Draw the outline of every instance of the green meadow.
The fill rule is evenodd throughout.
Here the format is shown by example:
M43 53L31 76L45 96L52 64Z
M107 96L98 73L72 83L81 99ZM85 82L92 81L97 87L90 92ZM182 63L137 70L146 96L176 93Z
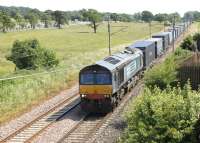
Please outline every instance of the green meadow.
M23 40L37 38L40 42L42 47L52 49L56 52L57 56L60 60L60 65L54 70L59 70L59 72L46 74L37 76L28 77L5 81L0 81L0 124L4 123L28 110L32 107L53 96L61 90L71 86L77 81L78 73L81 68L96 61L101 59L106 56L108 56L108 39L107 24L105 23L99 26L96 34L94 34L92 29L86 25L79 25L67 26L63 29L52 29L34 30L18 32L4 33L0 33L0 78L19 75L36 73L42 71L14 71L15 67L10 61L7 61L5 57L9 54L12 47L13 42L16 40ZM111 37L111 41L112 53L123 49L125 44L133 43L135 40L142 39L149 37L149 25L146 23L115 23L111 23L112 27L112 33L116 33ZM164 26L162 24L154 23L152 25L152 33L158 32L163 30ZM121 31L122 26L127 26L127 28ZM116 32L120 31L118 34Z

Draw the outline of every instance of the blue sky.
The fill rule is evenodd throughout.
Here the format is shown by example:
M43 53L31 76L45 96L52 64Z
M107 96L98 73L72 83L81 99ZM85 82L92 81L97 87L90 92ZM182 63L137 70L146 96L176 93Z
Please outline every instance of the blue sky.
M176 11L180 13L182 16L186 11L195 10L199 10L200 12L200 1L198 0L0 0L0 5L7 6L24 6L33 8L37 8L41 10L45 10L49 9L54 10L65 10L63 11L72 10L78 10L84 8L92 8L102 12L114 12L132 14L139 11L148 10L152 11L154 14L157 13L171 13Z

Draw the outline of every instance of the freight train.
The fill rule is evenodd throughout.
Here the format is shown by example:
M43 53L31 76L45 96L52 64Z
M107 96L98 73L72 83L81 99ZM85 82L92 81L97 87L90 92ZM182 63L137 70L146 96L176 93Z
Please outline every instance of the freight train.
M175 40L189 27L191 23L183 23L175 26L175 28L169 28L167 32L161 32L153 35L151 39L144 40L138 41L127 47L122 51L107 57L104 59L99 61L94 64L85 67L80 71L79 76L79 91L81 99L81 108L87 112L106 113L111 111L118 105L120 101L127 92L131 90L131 89L143 75L144 71L152 66L153 62L158 58L162 56L168 49L170 45Z

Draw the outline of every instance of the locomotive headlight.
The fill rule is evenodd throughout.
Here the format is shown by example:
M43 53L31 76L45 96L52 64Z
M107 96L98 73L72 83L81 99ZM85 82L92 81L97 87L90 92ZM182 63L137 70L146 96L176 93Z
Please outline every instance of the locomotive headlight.
M81 96L82 98L86 97L86 95L82 94Z
M108 95L104 95L104 97L108 98L110 96Z

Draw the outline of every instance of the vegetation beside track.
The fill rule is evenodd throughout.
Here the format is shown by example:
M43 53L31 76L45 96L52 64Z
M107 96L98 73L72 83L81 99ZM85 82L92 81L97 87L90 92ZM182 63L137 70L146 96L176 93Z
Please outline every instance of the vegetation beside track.
M180 64L186 59L191 56L191 52L178 48L174 53L169 55L167 59L162 63L154 67L145 73L145 88L141 96L136 97L131 103L125 115L128 126L120 142L125 142L130 143L134 142L141 143L147 142L156 143L162 142L185 143L191 142L194 143L199 143L200 125L199 117L200 109L200 92L198 91L191 90L189 83L181 87L179 83L178 84L177 70Z
M40 30L36 30L20 32L16 32L1 34L0 41L0 76L3 77L15 76L45 72L42 70L35 71L31 71L23 70L14 72L14 65L10 62L5 60L5 56L9 54L12 45L15 40L25 40L30 38L32 39L37 38L40 42L42 47L48 48L56 51L56 54L61 62L59 66L51 71L55 70L58 72L52 72L47 74L43 74L29 77L19 78L12 80L0 81L0 124L13 118L30 109L34 105L40 103L44 100L54 95L62 89L68 87L74 83L77 79L79 70L83 67L96 61L108 55L108 50L107 46L108 44L106 24L100 26L97 34L94 34L91 30L91 28L85 25L80 26L71 26L60 30L56 29ZM111 50L114 52L121 50L125 47L119 46L116 45L131 43L135 40L144 38L148 37L149 31L149 25L145 23L112 23L113 26L128 26L128 28L124 31L112 36L112 47L116 47ZM163 30L163 25L152 25L152 32L157 32ZM113 27L111 32L117 32L120 28L118 27Z

